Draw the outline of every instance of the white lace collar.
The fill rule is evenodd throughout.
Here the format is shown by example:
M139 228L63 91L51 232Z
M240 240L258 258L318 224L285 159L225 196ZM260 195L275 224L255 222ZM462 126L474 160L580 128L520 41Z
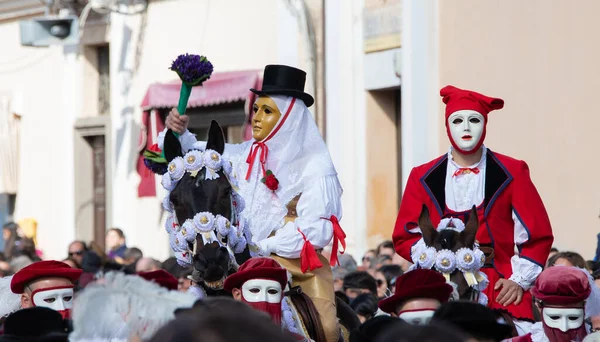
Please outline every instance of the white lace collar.
M485 163L487 155L487 149L484 144L482 146L483 152L480 160L476 163L467 167L468 168L474 168L479 167L486 164ZM451 146L447 154L449 162L456 168L459 169L464 167L459 165L453 160L453 158L452 153L453 149Z
M537 322L531 326L531 338L533 342L549 342L549 339L547 338L543 329L543 323L541 322Z

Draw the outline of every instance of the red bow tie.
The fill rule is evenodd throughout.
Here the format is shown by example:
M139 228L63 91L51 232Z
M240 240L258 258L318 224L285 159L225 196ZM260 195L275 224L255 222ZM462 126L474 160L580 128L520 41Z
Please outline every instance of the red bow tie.
M472 172L476 174L477 174L481 171L477 168L460 168L454 172L453 176L455 177L463 174L467 174Z

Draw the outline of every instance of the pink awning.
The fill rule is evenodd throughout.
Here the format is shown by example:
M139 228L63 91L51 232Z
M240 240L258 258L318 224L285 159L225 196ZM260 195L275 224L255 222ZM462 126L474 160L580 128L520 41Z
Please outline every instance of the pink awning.
M239 101L245 101L251 95L250 88L258 87L260 83L261 70L247 70L245 71L235 71L214 73L209 80L205 82L202 86L193 87L188 103L188 108L208 106ZM141 105L144 110L148 110L154 108L170 108L177 107L180 93L181 81L177 80L169 83L157 83L150 85L143 100Z

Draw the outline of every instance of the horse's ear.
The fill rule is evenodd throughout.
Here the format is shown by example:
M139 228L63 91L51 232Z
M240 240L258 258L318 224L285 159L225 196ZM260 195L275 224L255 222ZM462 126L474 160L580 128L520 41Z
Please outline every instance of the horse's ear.
M429 211L426 205L423 204L421 213L419 219L419 227L421 231L424 241L427 246L432 246L436 236L437 236L437 232L432 223L430 217Z
M181 144L178 138L173 134L172 130L169 129L165 135L164 142L163 151L166 159L169 163L177 157L183 157L183 153Z
M222 154L224 150L225 144L225 140L223 131L219 124L214 120L212 120L211 125L209 131L206 149L210 149Z
M476 206L473 206L470 212L468 221L465 226L465 230L460 234L463 242L466 247L472 248L475 242L476 236L479 226L478 216Z

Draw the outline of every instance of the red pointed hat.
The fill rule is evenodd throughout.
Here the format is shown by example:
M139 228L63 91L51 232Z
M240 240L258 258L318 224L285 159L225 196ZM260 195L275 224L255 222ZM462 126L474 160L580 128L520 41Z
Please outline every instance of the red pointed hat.
M445 113L446 123L449 116L453 113L460 110L473 110L483 115L487 123L487 114L494 110L502 109L504 105L504 101L499 98L492 98L473 91L463 90L453 86L449 85L441 89L440 92L443 101L446 105Z
M68 279L72 282L78 281L82 273L82 269L71 268L68 264L58 261L51 260L49 261L42 261L36 262L18 271L13 277L11 281L11 291L16 294L22 294L26 286L30 283L38 279L51 277Z
M263 257L255 257L257 258L252 258L243 263L239 268L237 272L227 277L224 283L224 289L230 292L235 288L240 288L247 281L253 279L264 279L273 280L279 282L284 290L288 280L286 269L282 267L274 259Z
M380 301L379 306L384 312L391 313L395 313L398 306L407 300L419 298L425 298L438 300L441 303L447 302L453 290L452 286L446 283L446 280L441 273L428 269L415 269L397 278L396 282L394 295Z
M543 271L537 278L534 287L530 290L534 297L541 301L546 305L567 305L579 303L584 301L590 296L591 288L587 275L581 270L575 267L561 266L552 266Z
M147 272L141 272L137 275L148 281L153 282L167 289L172 290L178 290L178 281L175 277L164 270L159 270Z

